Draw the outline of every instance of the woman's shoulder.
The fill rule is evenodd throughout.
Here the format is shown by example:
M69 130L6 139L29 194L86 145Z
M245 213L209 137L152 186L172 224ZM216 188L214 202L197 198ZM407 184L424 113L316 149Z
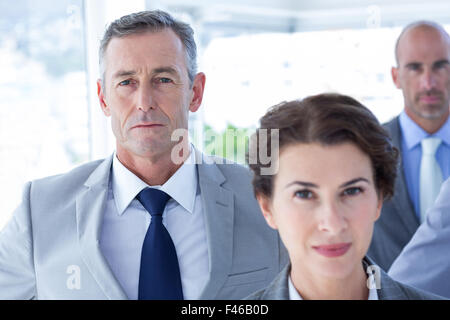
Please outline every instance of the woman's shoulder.
M434 294L415 287L410 286L397 281L391 278L385 273L385 277L388 277L391 283L390 288L384 289L383 296L384 300L447 300L447 298L440 296ZM386 279L384 282L387 283Z
M399 282L392 278L369 258L365 256L363 263L366 268L366 272L369 274L369 278L373 277L371 283L372 285L376 285L377 292L379 300L442 300L446 298L422 290Z

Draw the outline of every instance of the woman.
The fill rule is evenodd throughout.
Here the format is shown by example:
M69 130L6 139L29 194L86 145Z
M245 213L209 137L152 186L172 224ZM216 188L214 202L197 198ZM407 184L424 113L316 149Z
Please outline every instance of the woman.
M257 154L276 155L278 171L273 175L261 174L267 166L248 158L249 164L254 174L253 185L256 196L265 218L270 227L277 229L290 257L290 263L268 287L251 295L250 299L441 299L439 297L399 283L392 279L365 256L371 241L374 223L379 217L383 201L392 196L396 174L398 152L391 144L387 134L370 111L351 97L335 94L323 94L296 101L283 103L270 109L261 120L261 127L252 138L251 146L256 148ZM274 129L278 129L279 148L274 150L270 134ZM268 140L260 135L265 132L269 133Z

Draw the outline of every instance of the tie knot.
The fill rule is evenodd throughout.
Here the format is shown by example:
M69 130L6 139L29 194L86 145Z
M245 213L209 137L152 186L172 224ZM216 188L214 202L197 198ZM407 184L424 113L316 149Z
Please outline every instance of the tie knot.
M156 215L162 216L165 207L167 202L171 198L168 194L163 191L157 189L151 188L146 188L140 192L136 197L145 208L152 216Z
M430 155L434 155L437 149L441 143L441 138L431 137L430 138L426 138L421 141L422 149L422 153L425 154Z

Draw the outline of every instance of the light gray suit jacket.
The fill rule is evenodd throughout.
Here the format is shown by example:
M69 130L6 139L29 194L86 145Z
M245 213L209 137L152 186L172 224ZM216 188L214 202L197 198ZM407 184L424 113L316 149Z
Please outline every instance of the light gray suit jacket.
M402 163L400 158L395 186L394 196L383 203L382 211L380 217L375 223L373 236L371 244L367 254L378 265L387 272L393 262L413 236L420 224L420 222L415 213L412 202L409 197ZM394 146L401 150L401 130L398 116L383 126L389 131Z
M450 243L450 178L444 182L434 205L427 213L426 219L418 229L414 236L394 262L389 271L389 275L395 279L402 282L445 297L450 298L450 255L449 251Z
M380 289L377 289L378 300L441 300L445 298L399 283L391 278L380 268ZM290 273L290 264L288 264L272 282L267 288L258 291L247 297L248 300L289 300L289 288L288 281ZM363 262L364 266L374 265L372 261L366 257Z
M0 299L128 299L100 250L99 241L110 176L112 161L112 156L106 159L87 163L65 174L46 178L28 183L25 188L21 205L15 211L12 219L0 233ZM212 159L199 153L196 159L203 159L204 163L197 165L198 177L207 235L210 268L209 279L199 299L240 299L265 286L277 275L289 259L276 231L269 228L264 220L254 196L250 181L250 172L244 167L234 164L210 164Z

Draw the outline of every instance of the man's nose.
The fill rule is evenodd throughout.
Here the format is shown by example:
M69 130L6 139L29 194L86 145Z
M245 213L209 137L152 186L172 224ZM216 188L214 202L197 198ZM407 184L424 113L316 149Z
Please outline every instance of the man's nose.
M153 95L152 93L151 86L149 85L141 85L138 90L136 108L141 111L146 112L150 109L155 109Z
M319 229L322 231L328 232L331 234L338 234L347 228L348 224L347 219L342 209L336 202L330 202L323 205L322 211L319 217Z
M432 70L428 70L428 69L424 71L421 77L421 87L426 90L430 90L434 88L436 85L436 76Z

